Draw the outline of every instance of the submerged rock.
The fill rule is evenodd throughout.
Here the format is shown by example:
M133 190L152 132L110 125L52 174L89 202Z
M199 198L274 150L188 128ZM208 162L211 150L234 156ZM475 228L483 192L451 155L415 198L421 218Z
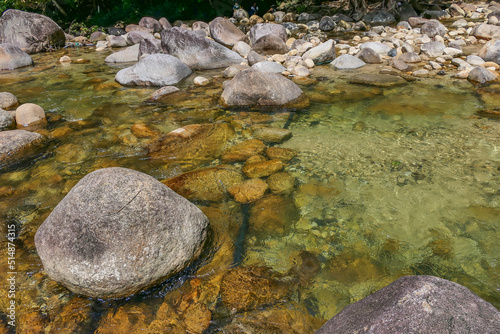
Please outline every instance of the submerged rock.
M25 52L15 45L6 43L2 43L0 46L0 70L9 70L32 65L33 61L31 57Z
M123 85L157 86L165 86L175 84L191 74L191 69L177 58L170 55L160 54L153 54L143 58L136 64L131 67L120 70L115 77L116 81Z
M249 158L256 155L262 154L266 148L265 144L261 140L255 139L250 139L229 148L224 151L221 158L224 163L233 162L241 162L245 161Z
M228 189L242 182L244 178L242 174L234 168L226 167L216 167L188 172L162 182L180 195L192 201L203 201L220 202L227 198L228 194Z
M258 178L253 178L241 183L237 184L233 186L228 190L237 202L242 203L250 203L255 201L263 197L268 187L267 183L262 180Z
M249 178L255 178L266 177L275 173L283 169L285 165L281 160L277 159L273 160L269 160L253 163L249 163L244 166L242 170L245 175Z
M483 300L466 288L458 284L434 276L405 276L367 297L346 307L338 314L329 320L316 334L345 333L365 332L368 327L371 333L387 333L389 328L399 333L462 333L464 329L471 333L496 333L500 327L500 313L490 304Z
M264 72L254 69L250 69L238 73L226 86L221 96L222 103L228 106L270 106L289 105L300 102L305 98L301 89L295 83L279 74Z
M125 168L104 168L91 173L81 179L78 183L54 209L35 234L35 244L47 274L54 280L64 285L76 293L98 298L115 298L128 296L160 282L178 272L188 265L200 254L206 238L209 223L205 215L195 206L155 179L145 174Z
M34 146L42 141L42 137L40 134L23 130L11 130L0 132L0 166L20 159L25 155L28 150Z
M10 43L20 48L29 53L46 51L54 47L64 47L66 39L63 31L53 20L46 16L39 14L26 12L14 9L9 9L4 12L0 18L0 43Z
M192 69L210 69L227 67L234 64L238 64L245 60L235 52L212 40L200 36L193 32L176 27L170 29L166 29L161 32L161 44L164 52L178 58Z
M178 163L182 165L191 166L197 166L201 164L213 161L215 159L219 158L227 143L234 137L235 133L234 129L226 123L217 123L213 124L195 124L182 127L169 133L148 146L149 155L156 159L161 159L166 162Z
M277 235L282 236L288 234L292 226L300 217L300 212L291 198L277 195L269 195L256 202L252 207L250 211L249 225L251 231L268 235Z
M389 75L381 74L360 74L352 77L349 80L350 83L360 84L379 87L390 87L405 84L408 82L402 78L398 76Z

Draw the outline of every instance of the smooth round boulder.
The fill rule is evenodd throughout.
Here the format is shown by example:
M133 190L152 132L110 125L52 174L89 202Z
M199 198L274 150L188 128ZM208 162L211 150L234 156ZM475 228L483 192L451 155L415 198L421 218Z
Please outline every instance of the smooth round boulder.
M360 59L356 57L349 55L345 54L336 58L331 64L334 68L339 69L356 69L366 65L366 63Z
M300 101L304 96L302 91L295 83L279 74L264 72L254 69L249 69L238 73L226 86L221 97L221 101L223 105L232 106L276 106L293 104Z
M43 108L35 104L29 103L25 103L27 104L23 104L16 109L16 115L15 113L16 122L18 126L23 126L25 127L30 125L30 124L42 122L46 121L46 117Z
M287 33L285 27L279 24L269 23L260 23L253 26L250 30L250 40L251 44L257 43L257 40L266 35L274 35L280 38L286 43L287 37Z
M441 37L445 35L447 30L445 26L438 21L438 20L433 19L428 21L421 26L421 33L426 35L431 38L432 38L436 36L441 36Z
M499 76L495 73L483 67L479 66L474 68L470 71L468 78L469 81L471 81L482 84L489 82L493 82L497 80Z
M247 41L247 36L236 26L228 20L221 17L217 17L211 22L209 24L210 33L213 39L219 43L229 47L240 41Z
M7 110L17 106L19 104L18 100L12 93L8 92L0 92L0 109L2 109Z
M252 46L252 50L258 53L262 53L268 55L281 54L288 53L289 49L285 42L279 37L275 35L264 35L255 42Z
M500 312L492 305L479 297L463 286L447 280L431 276L404 276L384 288L361 300L348 306L330 320L315 333L318 334L349 333L370 333L375 334L398 333L451 333L455 334L467 332L472 333L497 333L500 326Z
M33 61L31 57L25 52L18 47L12 44L6 43L2 43L0 46L0 70L9 70L32 65Z
M486 61L492 61L498 64L500 64L500 39L495 39L490 41L489 41L483 46L478 55L478 56L482 58Z
M102 169L92 172L79 181L55 208L35 234L35 245L44 267L45 272L53 279L77 294L100 298L118 298L125 297L157 284L185 268L202 252L209 226L208 219L197 207L151 176L133 170L115 167Z
M191 69L177 58L171 55L159 54L152 54L140 59L138 63L130 67L121 70L116 74L115 79L118 83L127 86L133 85L146 86L166 86L178 83L180 81L191 74Z

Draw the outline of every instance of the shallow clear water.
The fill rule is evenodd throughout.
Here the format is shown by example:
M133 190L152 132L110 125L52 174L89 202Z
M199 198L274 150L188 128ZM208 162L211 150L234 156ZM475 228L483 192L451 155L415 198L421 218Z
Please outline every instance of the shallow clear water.
M18 332L27 332L46 327L57 332L82 333L134 332L152 327L164 310L160 305L168 303L185 326L199 332L194 326L202 317L185 305L201 305L210 311L211 324L205 333L234 333L244 329L253 332L313 333L326 320L347 305L364 297L404 275L435 275L464 285L496 307L500 308L500 121L474 115L484 105L470 83L447 78L425 79L393 88L366 87L347 83L350 72L335 71L326 66L314 69L315 82L298 82L312 102L306 109L270 110L225 109L218 105L222 81L219 71L202 72L205 77L213 77L214 84L201 88L192 86L194 74L179 85L184 93L162 103L144 102L156 89L123 87L114 82L114 74L122 67L103 64L105 55L85 49L67 51L71 57L88 59L90 63L62 65L57 62L62 53L34 55L35 67L0 73L1 91L13 92L21 102L39 103L49 114L49 126L39 131L49 138L36 157L0 170L0 215L2 236L7 234L7 225L14 223L19 234L17 245ZM279 146L296 150L299 154L284 169L296 179L293 191L277 200L285 208L294 207L280 220L286 225L255 228L248 220L253 205L240 205L230 199L214 204L197 202L211 220L214 230L211 248L195 266L158 287L125 300L103 301L78 297L53 282L44 273L33 242L35 231L61 199L83 176L99 168L114 166L133 168L163 180L186 171L221 164L219 159L206 163L175 164L153 161L145 150L149 139L139 139L129 130L133 124L146 124L166 133L185 124L227 122L237 129L235 143L248 138L251 125L289 127L294 137ZM223 291L230 289L225 276L235 262L239 268L255 268L252 277L261 277L278 294L242 311L230 308ZM2 238L1 281L5 282L7 269L6 240ZM8 299L4 294L0 299L0 317L4 323ZM254 291L258 280L246 286L234 286L237 291ZM270 205L271 215L263 220L271 222L279 207ZM176 332L171 328L161 322L164 332ZM378 72L376 66L363 70Z

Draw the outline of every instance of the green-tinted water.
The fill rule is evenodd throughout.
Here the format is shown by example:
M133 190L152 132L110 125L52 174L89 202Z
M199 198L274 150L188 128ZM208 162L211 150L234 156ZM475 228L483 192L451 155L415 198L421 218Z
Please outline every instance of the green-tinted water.
M6 237L8 224L15 224L19 237L17 243L17 314L18 332L41 332L43 328L59 333L102 333L135 332L148 328L150 333L200 332L211 317L211 325L205 332L311 333L347 305L364 297L403 275L423 274L439 276L463 285L500 308L500 192L500 121L475 116L475 112L483 107L471 83L446 78L421 80L393 88L379 88L348 84L349 73L334 71L327 66L315 69L314 76L318 81L301 86L311 100L311 106L302 110L254 111L221 108L218 104L222 79L216 78L211 86L196 88L191 84L194 74L179 86L185 92L157 104L143 102L154 92L155 88L129 88L118 85L113 79L120 66L104 65L104 55L81 49L68 52L71 57L88 59L91 63L64 65L57 63L61 53L34 55L35 67L0 73L1 91L11 91L22 102L39 103L49 114L49 126L40 131L49 138L37 158L0 170L0 204L1 234ZM119 166L140 170L162 181L184 171L221 164L218 159L201 165L196 161L186 164L158 162L149 158L145 149L150 138L140 139L130 131L133 124L147 124L165 133L184 125L225 121L237 130L236 143L250 136L249 127L256 124L279 127L288 126L294 136L279 147L295 149L299 154L284 169L297 180L293 191L261 205L269 212L258 221L248 220L254 205L239 205L229 198L218 204L197 203L209 217L214 228L212 248L195 268L157 288L126 300L102 301L78 297L51 281L43 272L33 241L36 230L55 206L82 177L100 167ZM1 279L5 283L7 269L6 240L2 236ZM4 293L0 299L0 313L7 309L8 299ZM227 273L236 257L242 272L233 270ZM202 73L208 77L220 75L220 70ZM285 226L274 226L274 221L285 222ZM250 301L240 308L240 300Z

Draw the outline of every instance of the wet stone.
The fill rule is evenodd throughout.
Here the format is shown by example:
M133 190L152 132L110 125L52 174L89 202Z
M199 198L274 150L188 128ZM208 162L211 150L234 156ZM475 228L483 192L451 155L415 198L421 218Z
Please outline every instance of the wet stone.
M90 315L92 308L93 301L92 300L79 297L75 297L70 300L56 316L47 328L49 333L73 333L82 332L84 327L88 326L92 319Z
M119 307L117 310L111 309L100 319L99 326L95 332L95 334L105 334L128 333L133 333L144 332L147 330L150 321L153 317L152 311L145 304L137 305L126 304L126 305Z
M269 159L273 160L277 159L283 161L281 162L286 163L295 157L297 154L294 150L286 148L275 147L271 147L266 150L266 155L267 155Z
M221 158L224 163L232 162L245 161L252 156L262 154L266 147L264 143L260 140L256 139L250 139L229 148L224 151Z
M249 222L251 231L264 234L265 235L273 235L282 236L288 234L292 225L299 219L300 214L292 199L276 195L271 195L263 198L256 202L251 208Z
M135 124L131 127L131 131L133 135L140 139L143 138L153 138L159 136L159 131L146 124Z
M231 270L222 277L221 288L221 293L222 301L229 310L234 310L238 311L255 309L261 306L274 303L279 301L287 295L287 287L277 280L272 278L269 269L262 267L238 267Z
M361 75L356 75L349 79L350 83L360 84L373 86L380 87L391 87L401 85L406 83L406 80L402 79L401 77L389 75L375 74L359 74Z
M228 189L242 182L244 178L242 174L234 168L228 167L214 167L185 173L171 179L162 182L180 195L192 201L205 201L220 202L227 198L228 194L227 193Z
M267 183L258 178L254 178L233 186L228 190L238 203L250 203L255 201L263 197L268 187Z
M284 165L282 161L277 159L275 160L271 160L254 163L248 164L245 165L242 170L245 175L250 178L256 178L265 177L273 174L283 169L285 165Z
M295 183L295 179L290 173L284 172L278 172L268 177L266 181L272 193L280 194L281 193L289 193L293 190Z
M268 143L282 143L292 137L292 132L287 129L278 128L262 127L254 129L253 136L256 138Z

